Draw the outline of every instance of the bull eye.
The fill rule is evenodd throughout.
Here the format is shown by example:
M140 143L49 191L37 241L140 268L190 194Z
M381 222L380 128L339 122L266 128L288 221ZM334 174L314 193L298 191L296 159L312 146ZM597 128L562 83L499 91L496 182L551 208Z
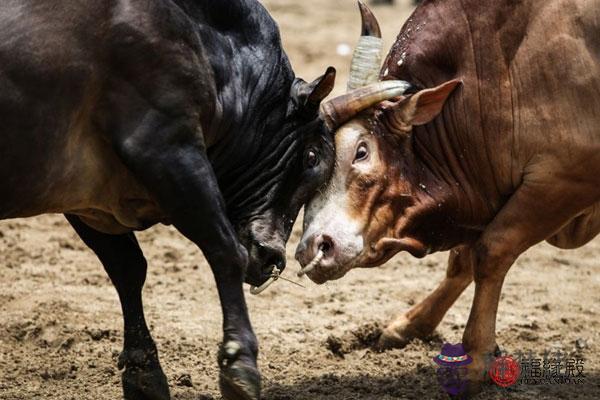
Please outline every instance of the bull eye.
M306 152L305 157L305 164L307 168L314 168L319 162L319 158L317 153L313 150L310 150Z
M357 148L355 158L353 162L363 161L367 159L369 155L368 147L365 143L361 143Z

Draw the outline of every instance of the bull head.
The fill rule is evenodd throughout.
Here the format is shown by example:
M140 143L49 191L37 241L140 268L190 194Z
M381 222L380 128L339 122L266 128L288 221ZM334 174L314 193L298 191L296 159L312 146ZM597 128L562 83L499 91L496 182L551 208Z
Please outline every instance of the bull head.
M353 65L351 87L363 76L365 86L353 89L347 93L322 105L322 117L335 132L336 161L333 173L327 185L306 205L304 234L295 256L304 267L300 274L306 273L313 281L320 283L343 276L350 269L356 267L372 267L382 264L399 251L405 250L416 256L424 256L430 249L420 236L415 236L409 221L414 221L430 200L427 193L422 193L420 182L409 175L414 168L411 140L412 126L427 124L439 114L447 100L460 81L452 80L436 87L407 94L410 84L404 81L386 81L371 83L361 68ZM370 13L362 3L363 26L376 26ZM358 49L354 61L362 60L360 53L365 49ZM360 112L367 109L372 110L357 117Z

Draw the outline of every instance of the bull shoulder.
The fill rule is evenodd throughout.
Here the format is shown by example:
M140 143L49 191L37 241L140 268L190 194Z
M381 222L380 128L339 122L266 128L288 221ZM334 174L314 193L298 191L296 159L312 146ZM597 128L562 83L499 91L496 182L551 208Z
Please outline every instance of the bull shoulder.
M118 1L113 10L106 39L107 62L109 67L111 82L108 89L117 95L120 87L124 85L131 86L135 91L148 105L172 116L183 115L192 116L199 120L213 114L216 92L213 74L198 33L198 26L178 7L169 2L134 1Z

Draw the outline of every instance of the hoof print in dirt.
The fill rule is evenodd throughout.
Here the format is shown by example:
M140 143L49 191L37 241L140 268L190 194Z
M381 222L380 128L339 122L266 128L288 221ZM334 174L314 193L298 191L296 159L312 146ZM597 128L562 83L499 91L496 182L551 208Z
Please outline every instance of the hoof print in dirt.
M176 384L177 386L188 387L193 387L193 383L190 374L184 373L176 378Z
M365 349L375 349L379 339L382 333L382 329L379 323L374 322L363 325L352 331L345 333L341 337L332 335L328 337L325 343L326 348L335 355L342 358L346 355L354 351Z
M220 390L224 400L260 400L261 379L260 374L253 360L249 357L244 355L238 342L233 341L229 341L222 346L219 352L219 364L221 369L219 377Z

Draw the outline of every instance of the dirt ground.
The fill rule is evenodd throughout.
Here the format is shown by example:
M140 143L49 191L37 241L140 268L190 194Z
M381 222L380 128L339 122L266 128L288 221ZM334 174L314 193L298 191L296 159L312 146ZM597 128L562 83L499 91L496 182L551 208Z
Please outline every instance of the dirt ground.
M254 327L261 344L260 365L264 378L264 398L273 400L420 399L445 398L436 382L433 358L445 342L460 342L474 290L470 287L444 319L434 340L414 341L405 348L380 354L362 348L341 357L334 355L327 344L364 324L387 321L424 297L444 277L446 254L438 254L419 260L400 254L378 270L354 270L345 279L317 286L304 279L305 290L281 281L260 297L248 297ZM115 363L122 346L120 308L115 292L97 259L80 241L61 216L44 216L36 218L0 222L0 400L58 399L121 399L120 376ZM574 251L561 251L543 243L522 256L512 269L504 287L497 326L499 344L510 352L532 351L540 357L543 350L559 350L585 358L584 385L520 386L506 391L489 385L479 399L600 399L600 290L600 237L586 246ZM212 275L200 252L173 229L159 226L138 235L150 265L145 292L146 316L159 349L174 399L201 400L218 399L216 352L221 335L221 315ZM339 69L338 92L345 86L349 57L335 54L339 44L354 45L359 31L359 18L353 0L270 0L265 3L280 24L285 45L297 74L311 80L331 64ZM374 7L389 46L410 12L409 0L398 0L395 6ZM298 267L292 256L300 235L298 225L288 246L288 276L292 277Z

